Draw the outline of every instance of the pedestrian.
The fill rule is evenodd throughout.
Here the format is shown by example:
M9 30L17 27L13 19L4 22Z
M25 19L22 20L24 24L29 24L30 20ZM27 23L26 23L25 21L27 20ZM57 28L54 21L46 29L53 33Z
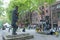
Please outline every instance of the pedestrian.
M50 34L52 35L55 34L55 31L52 27L50 30Z
M4 25L2 28L2 30L5 30L6 29Z
M57 31L55 33L56 37L60 36L59 35Z
M22 31L25 32L25 26Z
M4 26L3 26L1 31L0 29L1 35L3 40L5 40L4 37L6 35L6 31Z
M59 35L59 33L58 28L55 33L56 37L60 36Z

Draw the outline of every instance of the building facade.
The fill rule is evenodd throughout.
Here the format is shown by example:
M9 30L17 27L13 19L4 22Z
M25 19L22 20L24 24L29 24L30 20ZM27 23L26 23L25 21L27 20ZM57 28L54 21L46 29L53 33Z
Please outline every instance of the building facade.
M50 12L50 8L48 4L46 2L44 5L40 7L41 13L41 21L39 22L42 22L44 29L50 29L51 25L51 19ZM44 22L45 22L45 23L44 24Z
M53 23L53 27L56 26L58 26L59 28L60 24L60 1L57 2L51 6L51 10L52 14L51 12L52 17L53 18L51 18Z
M38 13L37 11L33 11L32 14L32 24L39 24L40 22L41 17Z
M60 1L57 1L56 3L53 4L53 5L50 5L46 7L46 5L44 4L45 5L40 8L41 11L43 12L41 13L41 20L45 20L47 26L49 23L50 27L59 27L60 26ZM47 27L48 27L48 26Z

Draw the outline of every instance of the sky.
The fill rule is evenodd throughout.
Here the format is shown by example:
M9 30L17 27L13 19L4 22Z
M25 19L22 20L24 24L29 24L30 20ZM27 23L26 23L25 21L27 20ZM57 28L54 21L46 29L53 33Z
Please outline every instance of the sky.
M3 8L6 9L7 8L9 3L10 3L10 0L2 0L3 2ZM4 10L3 15L6 15L6 11L5 12Z
M3 0L3 7L6 8L7 8L10 1L11 0Z
M60 0L56 0L56 1L60 1Z

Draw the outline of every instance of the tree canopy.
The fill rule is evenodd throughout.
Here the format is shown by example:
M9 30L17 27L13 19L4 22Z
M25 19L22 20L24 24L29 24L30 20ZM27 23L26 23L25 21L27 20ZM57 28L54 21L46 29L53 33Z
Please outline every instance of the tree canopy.
M3 4L2 0L0 0L0 16L1 16L4 9L2 6Z
M38 10L38 7L42 5L46 2L50 5L51 4L52 4L57 0L10 0L10 3L8 8L7 9L7 14L10 20L12 18L10 17L13 9L14 9L15 5L19 7L18 8L19 15L22 15L20 17L24 15L27 11L31 11L32 12L34 10Z

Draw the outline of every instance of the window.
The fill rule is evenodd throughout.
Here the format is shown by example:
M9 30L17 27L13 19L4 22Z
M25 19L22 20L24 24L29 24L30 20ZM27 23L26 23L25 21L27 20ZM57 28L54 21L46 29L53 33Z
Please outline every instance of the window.
M48 13L48 10L46 10L46 13Z
M57 8L60 8L60 4L59 5L58 3Z
M60 12L58 12L58 19L60 19Z
M54 5L51 9L54 10L55 10L55 9Z
M42 6L42 9L44 9L44 6Z

